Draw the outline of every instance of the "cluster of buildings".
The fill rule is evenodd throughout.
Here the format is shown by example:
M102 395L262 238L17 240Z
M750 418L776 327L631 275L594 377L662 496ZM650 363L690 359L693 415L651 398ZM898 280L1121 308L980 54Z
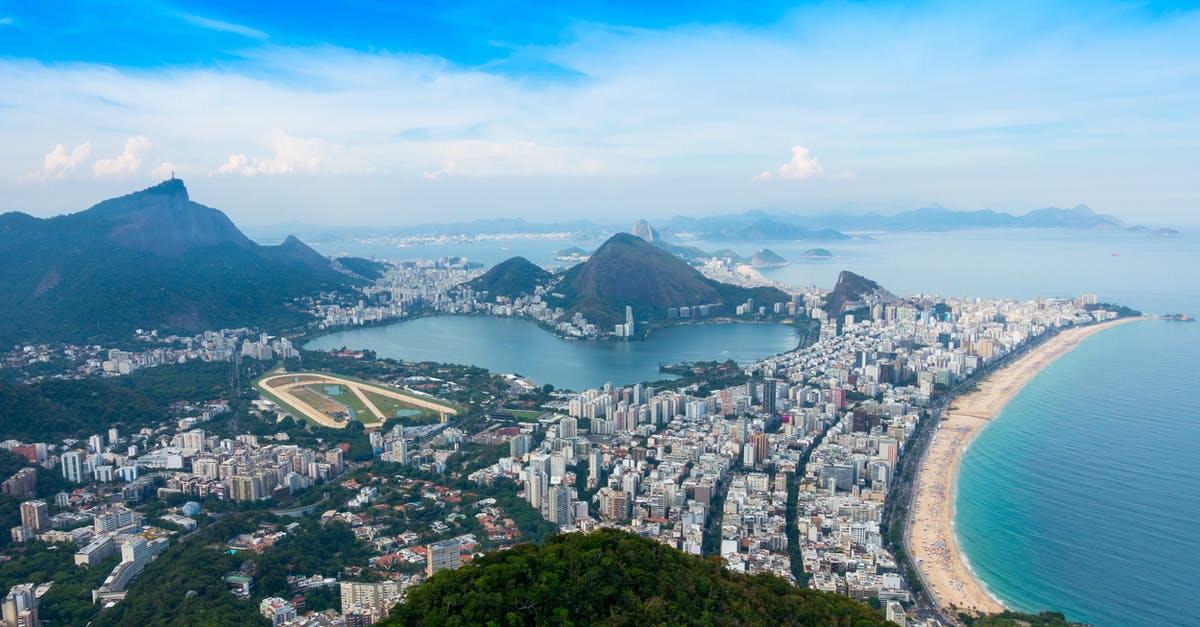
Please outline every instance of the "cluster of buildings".
M203 430L195 429L176 436L169 445L146 453L142 459L150 459L152 464L170 470L182 470L189 468L190 472L172 472L158 491L160 497L173 493L205 498L211 496L221 500L258 501L288 496L317 483L326 482L342 473L344 466L343 451L338 445L322 452L291 444L260 444L256 435L241 435L234 439L205 436Z
M540 286L534 294L512 298L477 291L463 284L480 273L459 257L434 260L405 261L389 265L383 276L362 290L364 298L353 305L331 300L314 303L309 309L318 317L320 328L365 325L404 317L418 311L431 311L446 314L522 317L543 325L563 337L578 338L614 337L627 338L637 336L632 309L626 306L625 320L612 326L600 327L577 312L568 317L562 307L551 307L544 298L550 295ZM727 308L719 304L670 307L666 313L668 320L702 319L733 314L740 316L796 315L798 301L790 303L776 303L772 307L756 306L750 301ZM707 276L730 283L752 287L771 284L755 274L731 270L728 261L713 259L697 268Z
M92 592L92 602L107 605L122 600L129 585L155 557L167 548L169 534L162 529L144 525L144 515L123 506L99 507L69 516L49 516L49 505L43 500L32 500L21 503L21 526L11 529L14 542L29 542L35 538L50 543L74 543L77 547L74 556L74 564L87 568L97 565L113 555L120 555L121 559L100 587ZM36 602L30 607L36 613ZM78 526L90 521L90 525Z
M237 355L263 360L295 358L299 353L287 338L255 333L246 328L211 330L193 336L160 336L157 331L136 331L135 340L149 347L141 350L106 348L96 345L83 346L67 345L23 345L6 354L0 355L0 367L19 369L42 363L63 362L71 365L57 375L78 378L101 375L106 376L124 375L143 368L197 361L212 362L229 361Z
M371 285L362 288L363 299L351 305L335 298L323 299L311 305L310 310L317 317L317 326L322 329L349 326L359 326L403 317L416 310L425 309L441 310L454 307L448 294L458 285L474 277L478 271L469 268L465 260L459 257L389 263L383 275Z
M527 502L564 530L587 530L600 526L618 527L696 554L718 552L735 571L772 573L793 579L801 572L810 587L864 599L879 599L896 621L904 617L903 606L914 601L907 578L884 539L884 508L901 459L935 391L948 391L991 362L1058 328L1114 318L1117 314L1094 308L1094 297L1025 301L920 298L903 302L871 304L863 320L825 321L818 342L747 367L748 383L699 395L692 389L657 391L637 385L624 388L609 385L574 395L552 408L561 411L537 425L508 431L508 454L470 477L486 484L505 477L518 483ZM805 295L793 303L825 319L818 295ZM789 491L795 491L795 528L787 529ZM795 542L803 563L791 564L788 545Z

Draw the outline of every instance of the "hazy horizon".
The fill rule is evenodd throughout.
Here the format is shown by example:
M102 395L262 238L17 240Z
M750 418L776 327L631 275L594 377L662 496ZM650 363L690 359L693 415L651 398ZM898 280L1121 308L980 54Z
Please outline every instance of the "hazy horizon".
M599 222L737 213L755 209L807 214L837 211L890 213L930 206L1015 213L1083 204L1133 225L1195 225L1200 196L1190 164L1200 139L1200 12L1151 3L1136 5L949 4L713 3L683 11L581 2L543 9L470 2L430 7L192 6L147 2L103 8L79 2L66 10L14 5L0 8L0 207L42 216L73 212L175 175L186 180L194 200L224 210L239 225L258 226L289 222L383 226L510 216L540 221L584 218Z

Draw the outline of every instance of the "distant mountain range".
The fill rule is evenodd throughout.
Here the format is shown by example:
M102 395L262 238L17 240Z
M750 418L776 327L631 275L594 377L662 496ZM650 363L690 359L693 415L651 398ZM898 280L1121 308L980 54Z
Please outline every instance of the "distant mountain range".
M876 213L834 213L803 215L777 211L756 210L698 218L677 215L654 228L645 219L639 219L632 230L650 242L675 242L691 240L743 242L758 241L837 241L852 238L847 232L896 232L1015 228L1122 229L1159 236L1179 235L1177 230L1136 225L1127 226L1113 216L1097 213L1087 206L1079 205L1068 209L1049 207L1018 215L990 210L959 211L938 207L923 208L887 215ZM504 233L566 233L579 238L600 237L625 228L588 220L545 222L500 218L445 224L425 224L397 227L335 227L292 224L254 229L254 233L266 239L281 237L280 229L284 227L312 242L329 242L364 236L426 236L481 235Z
M291 303L295 298L331 290L346 290L362 279L337 270L329 260L292 236L277 246L260 246L249 239L220 211L191 201L182 180L172 179L147 189L100 203L84 211L41 220L16 211L0 215L0 337L0 346L27 341L96 341L128 338L137 327L187 333L212 328L251 326L279 329L301 326L310 318Z
M630 306L637 320L666 320L669 307L715 305L725 314L730 314L736 306L751 298L756 305L769 306L777 302L788 302L789 295L772 287L747 288L723 283L708 278L677 256L632 234L618 233L601 245L587 260L551 277L537 272L540 268L522 258L513 258L502 262L467 285L475 289L488 287L490 296L518 297L530 294L540 285L548 288L544 299L552 306L565 308L568 317L580 313L590 322L603 328L624 321L626 306Z
M1039 209L1020 216L991 210L958 211L942 208L923 208L887 216L875 213L857 214L828 214L812 216L767 213L761 210L703 218L675 217L662 226L663 234L714 241L725 240L753 241L790 240L820 240L833 241L850 238L845 231L872 231L893 232L916 231L943 231L984 228L1068 228L1072 229L1123 228L1121 221L1112 216L1100 214L1085 206L1081 205L1069 209L1051 208Z

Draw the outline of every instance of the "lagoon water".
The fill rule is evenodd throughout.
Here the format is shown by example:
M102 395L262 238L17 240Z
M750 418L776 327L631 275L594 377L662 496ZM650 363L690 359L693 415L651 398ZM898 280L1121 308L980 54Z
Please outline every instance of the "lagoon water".
M795 328L773 324L701 324L673 327L655 331L646 340L624 341L576 341L561 339L526 320L494 317L436 316L401 322L385 326L341 331L315 339L304 346L310 350L328 350L343 347L375 350L380 356L411 361L435 361L475 365L497 372L515 373L528 377L537 383L580 391L610 382L624 384L669 378L658 370L659 363L732 359L739 363L747 363L796 348L798 337Z
M1008 604L1026 611L1054 609L1098 626L1196 624L1193 598L1200 583L1200 332L1200 323L1149 321L1120 326L1093 336L1037 376L978 437L963 459L956 521L964 553L989 589ZM1200 238L1194 229L1177 238L1159 238L1140 233L1010 229L880 235L868 240L750 244L688 242L708 251L728 247L747 257L764 244L793 263L786 267L761 270L768 279L794 284L832 287L840 270L851 270L877 281L894 292L1024 299L1089 293L1148 312L1200 314ZM670 361L675 349L683 359L707 358L698 347L736 348L749 339L712 326L703 342L664 333L645 343L570 344L528 324L505 339L484 341L491 366L578 389L604 382L581 373L610 367L612 381L654 378L658 360ZM554 265L554 251L574 245L590 250L600 242L541 241L392 249L333 243L319 249L400 258L464 255L488 265L519 253L542 265ZM422 358L483 363L481 352L447 337L427 339L418 327L399 326L348 332L363 335L363 346L386 352L407 344L420 347ZM791 338L760 338L765 344L734 356L741 361L786 349ZM818 247L832 251L834 260L801 259L803 250ZM520 321L496 320L498 326L521 326ZM348 342L322 339L322 348ZM491 355L494 346L508 355Z

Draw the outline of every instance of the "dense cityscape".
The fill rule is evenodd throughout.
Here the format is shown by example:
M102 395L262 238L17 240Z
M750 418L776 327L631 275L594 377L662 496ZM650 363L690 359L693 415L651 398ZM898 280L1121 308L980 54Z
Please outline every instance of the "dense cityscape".
M811 287L771 313L818 322L820 331L808 344L753 364L723 366L745 382L715 387L701 367L687 385L606 385L580 392L556 391L517 411L502 397L480 406L487 419L390 425L367 432L370 453L351 461L347 444L291 444L289 433L206 433L205 425L234 411L228 398L172 404L173 422L123 435L116 427L81 441L6 441L2 446L30 463L4 482L4 494L30 499L38 486L33 464L61 476L63 488L51 498L22 501L20 525L11 529L13 547L73 545L75 564L91 569L115 554L121 557L91 596L101 609L119 604L136 578L169 544L233 510L221 503L283 503L271 512L349 526L366 559L333 572L289 574L289 594L260 599L261 614L277 625L359 625L379 620L425 577L551 529L563 533L618 528L695 555L719 555L733 572L770 573L806 587L871 602L897 624L933 625L943 618L922 596L920 582L898 545L902 469L916 436L940 415L936 399L1002 358L1064 328L1117 318L1117 313L1098 308L1095 296L1022 302L981 299L895 298L885 292L863 294L858 312L834 321L822 307L829 292ZM312 304L321 326L363 325L412 314L477 314L526 317L568 335L597 335L584 321L563 322L535 296L525 299L488 298L460 286L477 273L462 267L461 260L392 264L355 305ZM291 363L302 354L289 339L240 329L210 331L188 338L139 331L140 350L27 344L5 357L6 368L56 365L58 378L117 377L169 364ZM225 540L228 552L270 553L298 524L265 523ZM13 587L5 601L16 616L37 617L37 601L53 582L35 581ZM264 397L238 409L296 426L303 419ZM222 576L234 597L254 598L254 567ZM325 609L306 610L305 597L335 587L341 600ZM501 453L472 469L461 460L464 445ZM515 399L539 391L535 382L509 378L506 395ZM516 524L513 509L524 506L544 522Z
M1200 192L1193 166L1200 135L1200 8L1187 3L817 2L256 2L0 2L0 627L234 625L281 627L627 625L895 627L1189 627L1200 574L1200 324Z

